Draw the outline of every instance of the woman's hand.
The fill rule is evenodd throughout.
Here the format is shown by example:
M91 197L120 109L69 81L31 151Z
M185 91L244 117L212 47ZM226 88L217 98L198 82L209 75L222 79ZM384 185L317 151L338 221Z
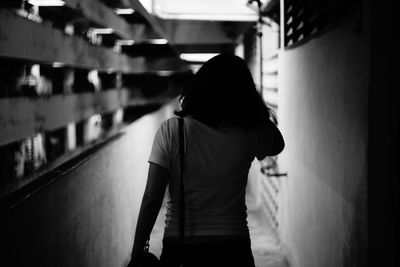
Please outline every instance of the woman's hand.
M131 256L131 259L128 265L126 266L129 267L137 267L144 266L141 264L140 257L137 256L135 257L136 256Z
M156 256L150 253L143 253L145 254L141 254L141 256L133 258L132 258L127 267L160 267L160 262Z

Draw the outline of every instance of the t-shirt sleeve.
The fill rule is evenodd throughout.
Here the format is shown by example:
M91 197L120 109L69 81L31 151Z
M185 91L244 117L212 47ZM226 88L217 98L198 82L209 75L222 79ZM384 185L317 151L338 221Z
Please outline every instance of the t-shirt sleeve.
M170 168L170 160L168 148L169 139L168 128L166 123L163 123L157 131L154 139L150 155L148 162L156 164L161 166L167 169L168 171Z
M259 131L257 137L257 143L256 156L258 160L261 160L268 156L274 156L278 154L282 151L285 146L284 140L281 133L275 124L269 122L268 126Z

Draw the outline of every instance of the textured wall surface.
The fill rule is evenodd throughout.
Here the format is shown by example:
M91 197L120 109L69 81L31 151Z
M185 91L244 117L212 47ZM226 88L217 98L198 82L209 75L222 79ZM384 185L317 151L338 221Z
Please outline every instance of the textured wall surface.
M8 262L3 266L91 266L118 267L126 266L130 256L137 216L146 180L148 165L147 161L155 132L165 117L171 115L171 110L165 109L159 115L144 117L127 127L124 135L105 146L86 161L63 177L19 205L7 214L2 214L0 231L1 257L2 264Z
M280 126L286 142L286 147L280 158L281 169L289 174L287 178L282 178L282 190L280 205L281 236L291 255L293 266L311 267L366 266L360 265L365 258L367 237L366 221L367 177L369 63L369 41L367 26L361 31L355 31L355 25L352 21L296 48L284 51L281 56L280 67L279 116Z

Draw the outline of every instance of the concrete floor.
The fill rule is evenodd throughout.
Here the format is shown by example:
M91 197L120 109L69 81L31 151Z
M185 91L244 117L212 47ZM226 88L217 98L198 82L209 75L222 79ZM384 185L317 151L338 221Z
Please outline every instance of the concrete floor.
M262 211L262 207L258 205L257 197L254 192L258 190L248 190L247 198L248 216L248 224L249 226L253 253L257 267L289 267L285 256L281 249L281 247L278 239L274 232L269 228L269 224L267 219ZM172 116L172 111L175 110L176 103L172 102L172 103L151 114L147 115L135 122L135 128L141 130L137 133L147 133L147 141L143 143L143 138L142 141L141 146L151 146L151 142L148 137L150 136L154 136L155 131L162 122L165 119ZM162 240L165 218L165 204L161 209L151 235L150 247L150 251L159 256L160 256L162 248ZM146 170L137 170L141 175L147 172L147 168L143 166ZM144 150L149 151L150 147Z

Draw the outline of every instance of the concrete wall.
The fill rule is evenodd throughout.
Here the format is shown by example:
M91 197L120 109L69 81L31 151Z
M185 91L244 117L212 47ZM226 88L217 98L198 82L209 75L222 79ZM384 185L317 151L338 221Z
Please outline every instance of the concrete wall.
M279 108L278 112L279 124L286 142L286 147L280 158L280 169L288 174L288 178L282 178L282 187L280 203L281 239L288 249L293 266L312 267L365 266L367 238L366 219L367 189L368 108L369 72L369 27L364 23L362 30L357 29L355 21L351 21L312 40L296 48L283 51L280 59L279 76Z
M160 123L165 119L164 115L172 112L167 110L158 115L144 117L127 128L124 135L104 147L79 166L73 169L69 173L19 205L6 214L1 214L0 229L0 241L1 255L0 266L58 266L115 267L126 266L130 256L137 216L146 180L148 165L147 161L155 132Z

